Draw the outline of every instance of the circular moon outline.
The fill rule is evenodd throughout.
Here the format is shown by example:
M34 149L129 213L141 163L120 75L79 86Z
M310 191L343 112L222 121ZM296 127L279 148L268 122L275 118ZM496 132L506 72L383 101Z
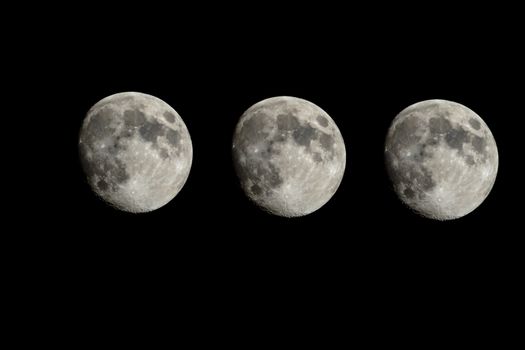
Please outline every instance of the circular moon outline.
M337 190L342 180L346 165L346 150L343 138L336 124L326 112L316 105L306 100L288 96L279 96L263 100L248 108L239 119L233 136L232 151L234 166L242 187L247 197L262 209L272 214L285 217L295 217L307 215L317 210L327 203Z
M448 220L460 218L475 210L485 199L491 191L496 179L499 161L498 152L495 140L489 128L480 116L466 106L451 101L435 99L418 102L402 110L394 119L388 131L385 142L385 161L389 177L396 193L402 202L419 214L425 217L438 220Z
M153 211L165 205L179 193L188 178L192 163L193 151L191 139L187 128L179 114L169 104L154 96L137 92L121 92L104 98L91 107L84 118L79 136L79 154L83 170L92 189L100 198L117 209L133 213L139 213Z

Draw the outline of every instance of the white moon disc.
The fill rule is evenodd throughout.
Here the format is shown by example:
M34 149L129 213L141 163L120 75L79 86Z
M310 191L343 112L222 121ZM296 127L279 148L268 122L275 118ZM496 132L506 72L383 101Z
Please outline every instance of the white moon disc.
M189 133L183 121L176 111L162 100L150 95L134 92L125 92L108 96L97 103L88 111L81 128L79 140L79 150L83 169L94 192L109 204L121 210L135 213L152 211L165 205L177 195L186 181L192 164L192 145Z
M346 161L346 151L342 135L332 118L318 106L305 100L292 97L274 97L259 102L248 109L241 117L235 130L233 142L233 160L242 187L248 197L260 207L273 214L286 217L304 216L315 211L324 205L334 194L338 188L344 173Z
M448 220L461 217L471 212L483 202L491 190L496 178L498 167L498 151L493 135L486 124L475 112L460 104L444 100L429 100L414 104L401 111L393 121L386 138L385 153L386 166L396 192L403 203L423 216L439 220Z

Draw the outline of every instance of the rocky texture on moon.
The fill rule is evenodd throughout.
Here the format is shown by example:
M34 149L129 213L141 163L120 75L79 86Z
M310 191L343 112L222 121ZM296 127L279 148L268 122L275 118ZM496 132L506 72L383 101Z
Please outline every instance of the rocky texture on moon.
M121 210L135 213L151 211L163 206L176 196L183 186L189 174L192 162L192 145L189 133L183 121L176 111L162 100L150 95L133 92L125 92L109 96L96 103L87 113L82 126L79 139L79 149L82 166L91 187L96 194L113 206Z
M401 112L394 120L387 134L385 150L387 170L396 192L403 203L425 217L440 220L448 220L461 217L471 212L481 204L490 192L495 181L498 168L498 153L494 137L486 124L475 112L460 104L444 100L427 100L410 106Z
M286 217L302 216L313 212L323 206L335 193L343 177L346 161L345 145L339 129L329 115L313 103L295 97L274 97L259 102L248 109L239 120L234 134L233 145L233 160L242 187L248 197L260 207L273 214Z

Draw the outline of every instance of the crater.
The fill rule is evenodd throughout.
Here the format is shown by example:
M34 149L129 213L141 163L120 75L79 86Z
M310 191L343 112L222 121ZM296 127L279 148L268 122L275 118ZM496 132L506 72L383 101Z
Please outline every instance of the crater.
M99 180L97 183L97 185L98 189L102 191L106 191L109 187L109 186L106 181L102 180Z
M319 115L317 118L317 122L323 127L327 127L329 123L328 122L327 118L323 117L325 116Z
M163 115L166 121L171 122L169 123L174 123L175 121L175 115L172 113L168 111L165 111Z
M474 118L470 118L469 121L469 123L473 129L478 130L480 129L481 125L481 124L478 120Z
M253 185L252 185L250 189L251 189L252 193L257 196L261 195L263 191L261 187L259 185L255 184Z
M407 187L403 192L404 195L409 199L410 199L414 198L416 193L409 187Z

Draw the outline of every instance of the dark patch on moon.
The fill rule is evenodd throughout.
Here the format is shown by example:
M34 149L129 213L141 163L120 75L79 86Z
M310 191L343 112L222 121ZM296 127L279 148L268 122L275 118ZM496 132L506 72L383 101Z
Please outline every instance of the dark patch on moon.
M282 135L291 132L291 133L294 140L297 144L306 148L307 152L312 153L311 146L312 141L319 140L321 147L325 150L332 156L333 156L334 141L332 136L313 127L308 123L301 125L298 118L289 114L281 114L277 116L277 124L278 132L274 139L277 142L285 142L287 137ZM328 120L321 116L317 116L324 118L328 126ZM314 160L319 158L314 155Z
M121 131L118 137L123 138L131 138L134 134L135 133L134 129L125 129Z
M312 127L308 124L307 125L299 127L294 130L293 129L292 135L295 141L298 145L303 146L307 148L309 148L312 141L316 139L317 139L317 130Z
M433 117L429 119L429 126L430 132L432 135L449 133L448 132L452 129L452 126L449 120L444 117Z
M88 159L87 154L90 148L81 144L80 150L81 156L82 166L89 181L93 183L95 178L102 179L106 179L105 182L111 184L112 188L115 189L117 185L123 183L129 179L129 175L126 170L125 166L119 158L113 158L115 162L111 162L108 158L101 155L94 155L93 159ZM98 184L97 182L97 186L102 189Z
M439 141L439 139L443 137L446 143L450 148L458 150L459 154L464 156L467 164L472 165L475 163L474 159L464 154L464 149L463 151L464 144L471 143L474 149L477 153L482 154L484 153L485 139L472 133L460 126L456 128L453 128L451 122L444 117L434 117L429 119L429 127L432 137L426 143L429 145L436 145ZM468 120L472 127L477 130L482 126L479 121L473 118Z
M328 122L328 121L324 116L320 115L317 118L317 122L323 127L327 127L329 123Z
M109 187L109 186L106 181L102 180L99 180L97 183L97 187L102 191L106 191Z
M181 140L179 132L175 130L169 129L166 133L166 137L168 141L171 145L175 146L179 145L179 144Z
M461 127L458 129L453 129L449 130L445 136L445 140L449 147L462 151L463 147L463 144L468 142L469 140L469 133L462 128Z
M138 110L126 110L124 113L124 125L129 128L132 127L137 127L142 125L146 122L146 118L144 113Z
M319 163L322 162L322 157L320 153L316 152L313 153L313 158L315 162Z
M391 139L395 140L395 145L399 148L417 143L421 140L421 136L416 134L414 131L418 129L420 122L416 116L411 115L402 120L395 128Z
M300 126L299 120L294 116L290 114L281 114L277 116L277 128L282 132L292 132L299 128Z
M469 120L469 123L475 130L479 130L481 126L481 124L478 120L474 118L470 118Z
M331 135L324 133L322 133L319 139L319 141L321 145L321 147L331 154L333 154L334 142L333 138Z
M482 137L475 135L472 140L471 142L473 147L476 151L476 152L480 154L484 154L485 153L485 149L486 141L484 137Z
M432 178L431 173L425 166L421 166L420 170L422 171L418 172L412 172L411 175L413 178L414 182L420 186L424 191L427 191L433 189L436 185Z
M395 187L403 187L411 190L406 193L416 192L413 188L418 188L418 192L432 190L436 185L432 178L431 172L422 164L415 168L413 164L404 164L398 167L394 167L392 161L394 156L387 151L387 169Z
M258 113L244 121L241 132L238 134L243 136L240 141L241 145L239 145L243 148L250 144L251 142L256 143L266 140L269 135L268 133L263 131L264 127L266 126L268 121L270 117L264 113Z
M169 154L168 151L166 151L163 147L160 151L160 154L161 158L165 159L169 158Z
M97 140L109 137L113 135L116 129L110 126L113 119L114 111L109 108L103 108L92 116L86 128L84 135L88 144L94 144Z
M259 185L255 184L253 184L250 189L251 189L252 193L257 196L261 195L263 191L261 187Z
M406 197L410 199L414 198L415 194L416 194L411 188L407 187L403 192L403 193Z
M166 121L171 122L169 123L174 123L175 121L175 115L172 113L168 111L165 111L163 115Z
M277 168L271 163L269 163L268 166L270 170L266 172L265 176L268 180L269 185L270 183L270 188L276 188L280 186L283 182L283 180Z
M437 145L439 142L439 137L437 136L433 136L435 137L431 137L426 141L426 145L433 146Z
M106 161L107 167L108 178L112 180L112 184L120 184L125 182L129 179L129 175L126 170L125 166L117 157L115 160L116 165L113 164Z
M278 170L271 162L261 162L248 160L246 164L241 164L240 160L242 153L236 149L233 153L235 167L239 178L244 185L250 182L254 184L264 183L269 185L270 189L279 187L283 182Z
M161 124L158 122L154 120L155 121L149 121L142 126L139 130L139 132L142 137L145 141L153 143L153 147L157 146L157 138L164 135L165 133L165 127Z

